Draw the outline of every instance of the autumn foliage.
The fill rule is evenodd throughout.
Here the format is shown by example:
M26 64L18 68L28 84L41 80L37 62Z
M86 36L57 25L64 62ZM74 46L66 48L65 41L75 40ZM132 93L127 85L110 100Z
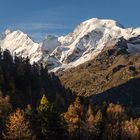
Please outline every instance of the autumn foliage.
M24 140L31 139L32 135L32 130L30 128L30 124L28 120L26 119L24 111L20 109L17 109L16 112L15 112L11 114L10 115L8 118L6 125L6 132L4 134L4 138L7 139L16 139L14 140L18 139L20 140L22 139Z
M136 111L129 107L118 104L110 103L96 104L88 98L82 97L78 97L74 96L70 90L65 90L67 89L60 84L59 78L52 73L48 73L47 67L34 63L32 66L29 62L28 58L21 58L15 57L14 60L7 50L2 53L0 51L0 139L11 140L60 140L126 140L140 140L140 114Z

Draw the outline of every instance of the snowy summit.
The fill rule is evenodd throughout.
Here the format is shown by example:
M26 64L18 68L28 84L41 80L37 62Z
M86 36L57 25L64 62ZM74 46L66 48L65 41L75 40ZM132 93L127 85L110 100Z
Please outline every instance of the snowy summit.
M34 43L29 36L20 31L13 31L7 30L3 33L0 36L0 45L3 50L8 49L13 54L15 53L20 56L27 57L27 55L30 59L31 63L35 62L39 62L48 63L48 66L51 71L55 71L59 69L65 69L63 70L70 68L75 67L89 60L93 59L107 46L112 45L112 46L116 44L119 40L122 37L127 40L131 38L137 38L135 41L131 42L129 41L127 45L128 45L128 51L131 52L140 52L140 44L138 43L140 39L138 36L140 35L140 28L132 29L134 28L125 28L120 24L117 22L113 20L109 20L93 18L83 22L76 27L73 32L69 33L68 35L59 37L53 36L49 36L49 35L40 43Z

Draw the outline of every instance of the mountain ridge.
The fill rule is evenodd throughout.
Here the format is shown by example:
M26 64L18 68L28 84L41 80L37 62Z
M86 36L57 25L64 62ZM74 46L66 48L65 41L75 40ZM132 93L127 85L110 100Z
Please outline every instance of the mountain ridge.
M139 64L140 58L140 53L133 53L131 54L127 52L127 46L123 46L125 47L123 49L118 46L111 46L107 49L103 50L101 54L96 57L96 58L78 66L72 69L66 70L65 72L61 73L57 73L61 81L64 86L69 88L75 93L80 96L90 97L92 96L96 98L96 95L100 96L100 94L110 90L110 89L118 87L134 79L139 79L140 77L140 62ZM130 88L133 88L133 85L132 87L127 87L128 91L125 96L129 96L129 89ZM138 88L133 90L134 91L139 91L140 89ZM116 95L117 97L117 93L121 91L117 91ZM122 89L123 93L125 92ZM112 95L115 96L115 93ZM131 90L130 92L132 92L132 89ZM103 100L103 98L100 99ZM106 99L107 101L107 96ZM118 100L120 99L115 99Z
M49 71L53 72L60 71L64 71L71 68L75 67L88 61L93 59L101 53L103 49L107 46L114 46L119 42L121 38L123 38L127 41L128 52L140 52L139 38L140 32L140 28L132 29L134 28L124 28L121 24L114 20L102 19L93 18L83 22L78 25L74 30L74 31L65 36L58 37L54 36L50 36L48 35L46 39L39 43L34 42L28 35L18 30L19 31L14 31L6 30L5 33L1 34L0 37L0 45L1 49L8 49L14 55L15 52L18 56L27 57L29 57L31 63L36 62L42 63L46 65L47 63L49 70ZM135 38L132 40L130 39Z

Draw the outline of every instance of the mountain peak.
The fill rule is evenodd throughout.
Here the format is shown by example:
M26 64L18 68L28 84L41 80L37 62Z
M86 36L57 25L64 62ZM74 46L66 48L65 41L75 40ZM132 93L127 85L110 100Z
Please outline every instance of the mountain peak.
M6 29L4 33L6 35L10 34L11 32L12 34L12 30L8 29Z
M140 40L139 38L140 34L140 30L139 28L135 29L131 28L124 28L121 24L114 20L108 19L103 19L94 18L87 20L78 25L74 30L74 31L65 36L57 37L58 36L47 35L41 43L36 43L33 41L31 39L28 35L19 30L15 31L10 31L12 30L7 29L3 35L4 36L0 36L0 47L4 49L8 49L12 52L24 57L29 57L32 63L35 62L43 62L47 63L50 70L65 69L63 70L68 69L79 65L93 59L100 54L103 50L109 46L114 46L119 42L120 38L122 38L126 41L127 51L132 52L140 52Z
M93 25L96 26L94 25L98 26L96 25L100 26L104 26L111 27L116 26L120 28L124 28L124 26L118 22L114 20L110 19L102 19L96 18L92 18L90 19L85 21L80 24L87 25L85 24L89 25Z
M92 59L93 59L102 52L103 49L108 46L115 46L121 37L122 37L127 40L140 34L139 30L138 30L131 28L124 28L121 24L114 20L108 19L103 19L94 18L87 20L78 25L74 30L74 31L65 36L59 37L58 40L60 41L61 45L60 45L53 51L50 58L51 61L53 56L53 60L56 60L55 64L60 64L57 67L64 69L75 67ZM137 47L134 43L134 45L128 44L128 50L140 50L140 46L138 43ZM56 69L56 66L53 67L54 61L51 66Z
M12 31L8 29L3 33L3 35L0 40L0 46L3 50L7 49L12 53L10 54L15 54L16 52L17 56L21 56L25 58L28 56L30 60L31 63L35 62L39 62L43 58L45 54L42 50L42 48L40 44L36 43L29 37L28 36L28 35L19 30L15 31Z

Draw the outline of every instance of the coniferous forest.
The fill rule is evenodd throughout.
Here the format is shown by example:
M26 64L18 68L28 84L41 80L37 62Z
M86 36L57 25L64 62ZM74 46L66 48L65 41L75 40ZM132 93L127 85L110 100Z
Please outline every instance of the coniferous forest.
M74 94L71 90L63 86L60 81L58 77L53 73L48 73L48 68L40 64L35 63L31 65L29 59L15 56L13 58L8 49L4 51L0 51L0 139L9 140L140 140L140 120L139 115L135 114L132 110L119 104L107 103L102 103L102 105L98 105L94 106L89 100L83 97L79 97Z

